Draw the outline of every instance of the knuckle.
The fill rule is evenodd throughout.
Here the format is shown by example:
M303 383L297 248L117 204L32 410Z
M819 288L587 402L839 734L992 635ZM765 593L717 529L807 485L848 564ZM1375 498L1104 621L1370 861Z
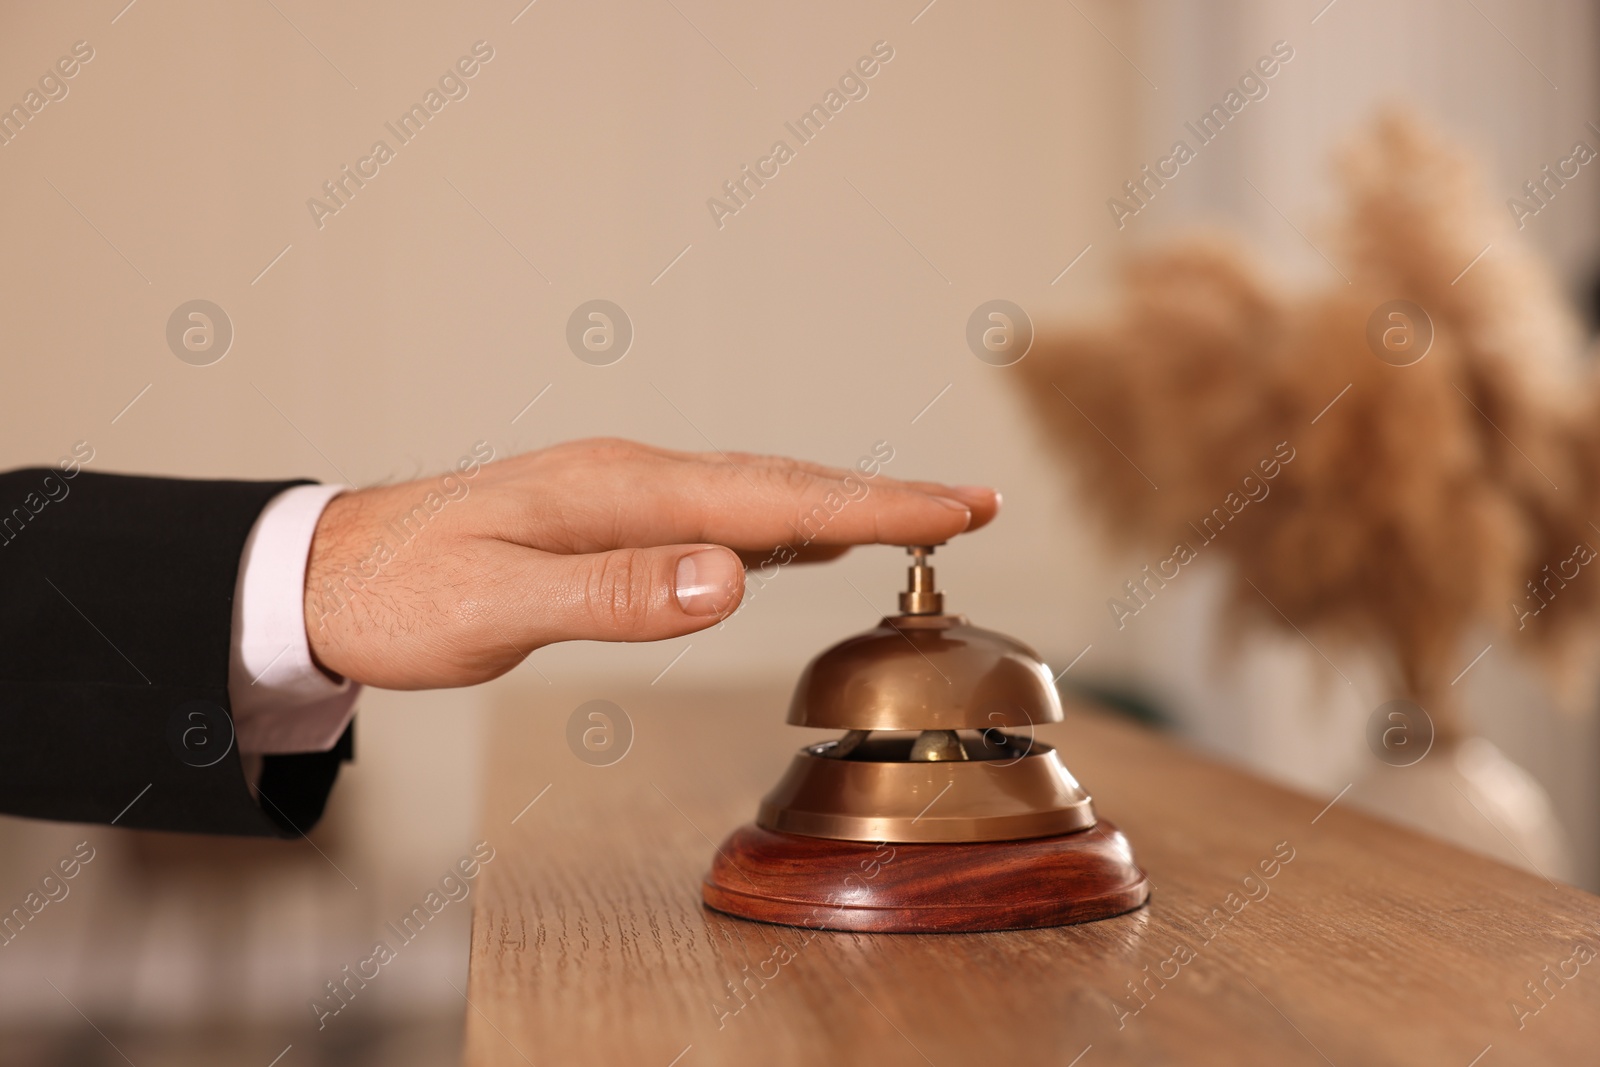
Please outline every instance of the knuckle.
M618 550L606 554L590 569L586 591L587 604L594 619L604 625L624 627L641 623L649 614L653 592L652 570L646 557L639 550Z
M816 488L817 478L811 472L799 467L776 467L769 469L772 477L779 486L797 495L805 494Z
M609 462L636 458L641 452L636 443L621 438L609 437L594 437L571 442L563 447L569 448L575 453L596 461Z

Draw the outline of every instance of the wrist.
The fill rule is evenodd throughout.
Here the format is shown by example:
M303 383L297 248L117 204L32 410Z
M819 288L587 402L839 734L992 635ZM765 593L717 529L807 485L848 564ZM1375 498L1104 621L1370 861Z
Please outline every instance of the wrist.
M342 681L348 674L342 667L343 656L339 635L356 599L366 586L366 578L359 573L361 558L350 543L352 533L358 526L353 520L361 506L360 491L350 491L335 497L324 509L314 530L306 567L303 600L305 629L313 663L333 680Z

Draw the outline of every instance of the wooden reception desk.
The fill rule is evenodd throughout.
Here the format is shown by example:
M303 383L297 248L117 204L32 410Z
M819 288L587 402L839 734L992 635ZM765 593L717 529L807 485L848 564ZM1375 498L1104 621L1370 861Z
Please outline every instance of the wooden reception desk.
M1068 707L1069 722L1040 731L1130 839L1155 888L1147 908L1096 924L1022 932L941 936L836 934L744 922L703 909L698 888L716 842L747 819L797 747L824 736L782 725L787 686L715 691L570 692L541 687L497 714L492 728L481 835L497 849L474 896L465 1062L473 1067L593 1063L675 1067L865 1063L876 1067L1010 1063L1089 1067L1117 1064L1437 1064L1453 1067L1595 1062L1600 1039L1600 899L1397 828L1322 797L1302 796L1185 751L1162 737L1083 708ZM635 733L628 755L611 766L589 766L567 748L567 719L577 706L599 696L626 709Z

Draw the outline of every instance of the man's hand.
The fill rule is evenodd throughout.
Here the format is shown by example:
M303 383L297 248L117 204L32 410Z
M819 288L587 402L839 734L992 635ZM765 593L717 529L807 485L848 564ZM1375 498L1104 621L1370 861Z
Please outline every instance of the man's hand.
M315 531L306 577L305 618L312 653L325 670L368 684L397 689L463 686L498 677L540 646L563 640L652 641L683 635L711 626L735 610L744 592L743 561L766 567L836 557L855 544L936 544L991 521L1001 500L993 489L898 481L877 473L893 451L865 458L856 469L837 469L780 457L675 452L621 440L597 439L564 444L488 464L489 449L441 477L345 493L329 503Z

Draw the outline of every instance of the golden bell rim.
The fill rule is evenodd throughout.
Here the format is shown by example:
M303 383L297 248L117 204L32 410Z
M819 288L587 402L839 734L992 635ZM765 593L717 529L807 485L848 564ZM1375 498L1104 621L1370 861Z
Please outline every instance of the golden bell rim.
M1030 741L1026 756L1004 760L938 761L873 761L827 756L835 741L802 748L780 781L761 802L756 822L762 828L814 837L872 842L941 843L1012 840L1068 833L1093 827L1096 821L1091 797L1069 772L1053 746Z

